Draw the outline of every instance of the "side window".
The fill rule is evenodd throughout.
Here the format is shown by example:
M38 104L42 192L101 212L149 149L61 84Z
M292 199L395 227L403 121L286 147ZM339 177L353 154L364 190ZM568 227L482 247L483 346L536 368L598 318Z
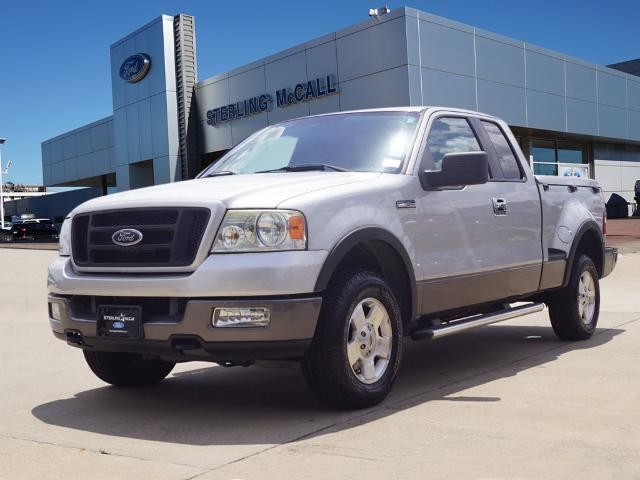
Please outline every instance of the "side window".
M453 117L442 117L435 120L432 125L427 141L427 144L430 150L434 164L433 169L440 170L443 156L449 153L457 153L478 151L482 150L476 137L469 123L465 118Z
M522 177L522 173L519 167L517 160L509 143L499 126L491 122L482 120L484 128L495 148L498 160L500 164L505 179L510 180L520 180Z

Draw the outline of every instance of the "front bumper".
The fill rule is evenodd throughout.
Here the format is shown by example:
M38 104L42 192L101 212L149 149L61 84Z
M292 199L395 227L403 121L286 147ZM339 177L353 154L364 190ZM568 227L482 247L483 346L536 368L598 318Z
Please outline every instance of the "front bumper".
M104 297L62 296L53 294L48 297L49 304L58 303L61 320L52 319L50 308L49 319L54 335L70 344L85 349L153 354L177 360L243 361L270 358L289 358L302 356L313 337L321 305L321 297L257 298L239 299L205 298L181 299L184 310L170 316L159 314L146 314L142 306L143 338L137 340L97 337L95 307L102 302L111 302ZM269 307L271 314L270 324L266 327L213 327L210 320L215 307L249 307L253 306ZM136 303L136 297L127 297L124 301L130 305ZM80 303L94 305L93 309L79 308ZM138 302L143 303L149 299L138 298Z
M58 257L49 265L48 278L48 289L50 293L64 295L179 297L191 298L198 297L247 297L304 294L314 291L317 278L328 254L325 250L294 251L224 254L209 255L193 272L179 273L134 273L123 267L121 272L105 273L84 273L76 270L70 257Z
M615 267L617 263L618 252L617 248L613 247L605 247L604 258L604 264L602 278L606 277L612 272Z

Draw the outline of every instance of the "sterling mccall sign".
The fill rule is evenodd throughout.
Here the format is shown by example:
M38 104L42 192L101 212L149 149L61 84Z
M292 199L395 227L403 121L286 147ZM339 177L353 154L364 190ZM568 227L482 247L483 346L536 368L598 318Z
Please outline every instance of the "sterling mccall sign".
M338 92L338 85L331 74L302 83L298 83L294 88L283 88L275 92L276 106L282 108L295 104L312 100L334 94ZM247 117L272 110L274 101L272 95L266 93L257 96L208 110L206 114L207 118L207 124L214 126L230 121Z

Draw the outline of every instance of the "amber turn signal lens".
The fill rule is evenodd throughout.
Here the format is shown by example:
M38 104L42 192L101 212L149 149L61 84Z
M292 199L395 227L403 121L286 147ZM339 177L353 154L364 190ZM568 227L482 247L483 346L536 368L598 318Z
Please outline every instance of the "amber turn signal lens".
M299 215L292 215L289 219L289 235L290 239L295 240L305 240L305 220L303 216L298 214Z

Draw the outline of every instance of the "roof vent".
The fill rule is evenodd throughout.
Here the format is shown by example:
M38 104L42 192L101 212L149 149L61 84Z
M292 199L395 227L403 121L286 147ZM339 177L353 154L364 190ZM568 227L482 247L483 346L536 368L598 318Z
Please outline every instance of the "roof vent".
M387 5L373 9L369 9L369 17L374 18L376 18L389 13L391 12L391 10Z

